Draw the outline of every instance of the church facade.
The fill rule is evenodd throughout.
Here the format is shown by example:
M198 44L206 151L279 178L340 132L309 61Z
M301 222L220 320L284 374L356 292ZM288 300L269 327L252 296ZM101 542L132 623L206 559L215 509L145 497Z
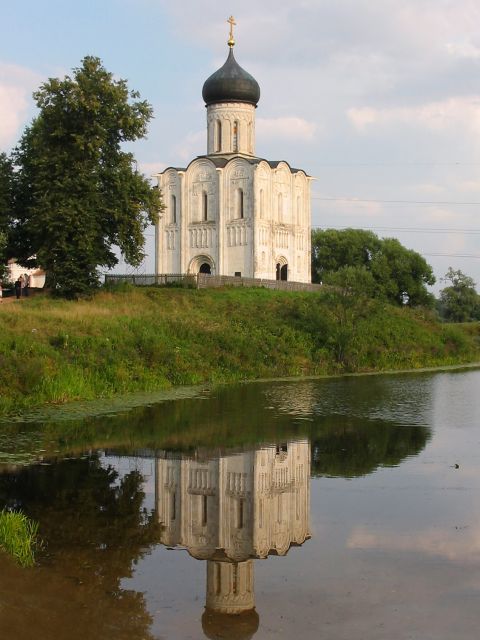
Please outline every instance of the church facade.
M166 208L160 214L156 228L156 274L200 273L305 282L311 282L311 242L310 177L302 170L293 168L285 161L268 161L255 155L255 114L261 90L255 79L237 64L233 53L234 41L231 30L228 57L224 65L206 80L202 93L207 112L207 153L194 159L184 168L168 168L156 176Z

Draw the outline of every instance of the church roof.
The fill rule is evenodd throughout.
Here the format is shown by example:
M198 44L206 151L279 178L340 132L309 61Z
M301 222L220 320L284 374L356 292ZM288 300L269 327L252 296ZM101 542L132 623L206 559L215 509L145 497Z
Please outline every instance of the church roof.
M287 164L292 174L302 172L308 177L311 177L302 169L294 168L290 166L288 162L284 160L272 161L257 157L249 157L241 155L233 154L225 156L213 155L204 155L198 156L191 161L187 167L168 167L160 173L163 174L172 169L178 172L186 172L189 166L198 159L208 159L215 167L223 169L229 162L239 157L240 157L250 164L255 165L261 162L265 162L273 169L277 168L278 165L282 163Z
M233 46L230 46L230 50L226 61L223 66L214 73L205 81L202 92L203 98L207 106L211 104L226 102L242 102L252 104L256 106L260 98L260 88L257 81L237 63L233 53Z

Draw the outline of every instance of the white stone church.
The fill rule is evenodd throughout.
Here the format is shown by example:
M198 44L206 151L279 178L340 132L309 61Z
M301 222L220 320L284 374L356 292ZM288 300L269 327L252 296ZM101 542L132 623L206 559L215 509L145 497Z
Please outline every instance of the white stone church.
M207 108L207 153L192 160L186 168L168 168L156 176L165 204L156 227L156 274L199 273L302 282L311 282L311 242L310 177L302 170L293 168L285 161L268 161L255 155L255 113L260 96L260 89L256 80L237 64L234 56L233 19L229 19L231 26L228 57L224 65L205 81L202 94Z

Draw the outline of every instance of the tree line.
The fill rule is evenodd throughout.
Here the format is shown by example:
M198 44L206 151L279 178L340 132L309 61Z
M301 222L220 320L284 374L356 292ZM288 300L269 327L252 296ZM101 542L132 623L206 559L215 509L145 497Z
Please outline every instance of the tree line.
M403 246L396 238L380 238L371 231L356 229L347 229L341 230L329 229L323 230L317 229L312 232L312 281L333 285L346 297L350 294L358 300L362 298L382 299L394 305L415 307L420 306L436 309L442 319L454 322L466 322L480 319L480 297L476 291L474 280L459 270L450 267L442 280L445 285L437 300L427 287L436 283L432 268L420 254Z

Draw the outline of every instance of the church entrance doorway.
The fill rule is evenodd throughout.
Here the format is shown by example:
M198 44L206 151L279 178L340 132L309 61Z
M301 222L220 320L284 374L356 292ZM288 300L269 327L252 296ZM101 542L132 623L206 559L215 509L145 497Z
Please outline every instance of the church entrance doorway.
M202 263L199 270L199 273L204 274L211 274L211 268L210 264L206 263Z
M287 281L288 277L288 266L287 264L283 264L277 263L276 268L276 280L278 280Z
M212 258L208 255L203 254L195 256L191 261L188 267L188 273L196 275L199 274L211 275L215 274L215 264Z

